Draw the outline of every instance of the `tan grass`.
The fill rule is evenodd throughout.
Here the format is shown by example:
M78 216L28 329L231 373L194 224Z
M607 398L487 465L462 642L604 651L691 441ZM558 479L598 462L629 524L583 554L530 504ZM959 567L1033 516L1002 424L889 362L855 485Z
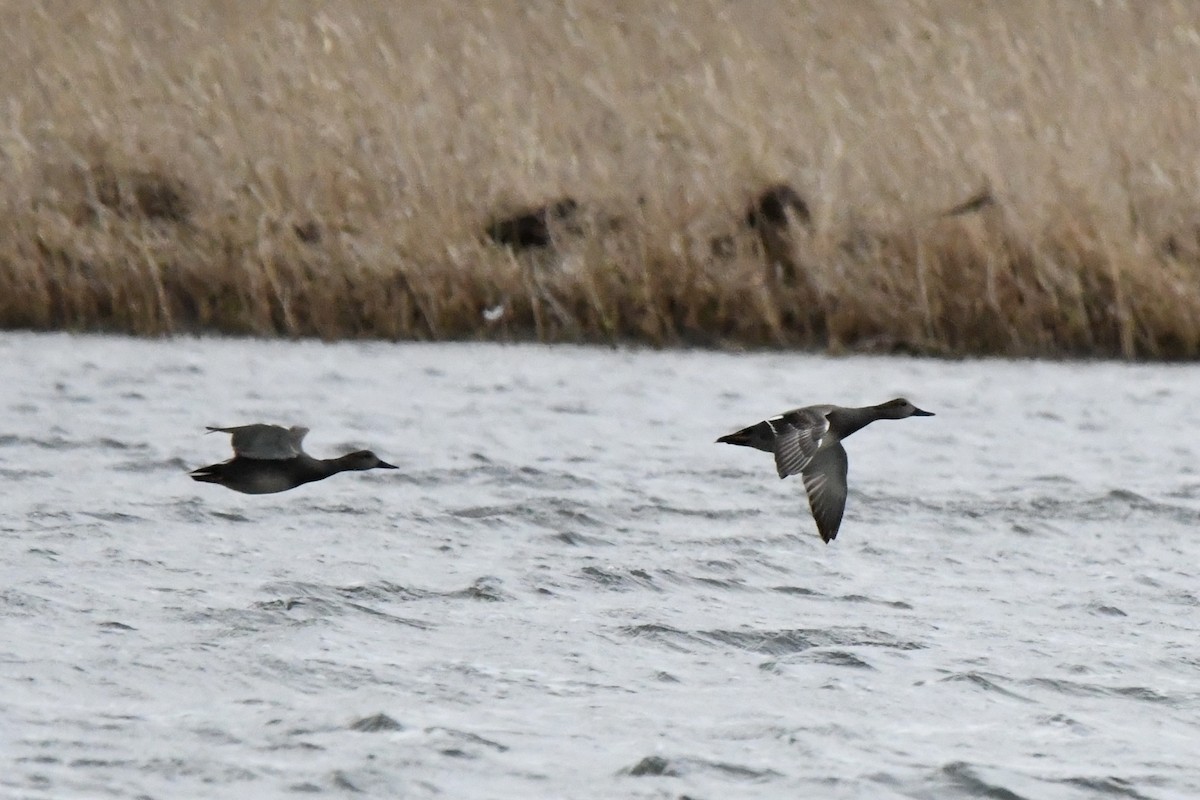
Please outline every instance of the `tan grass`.
M337 2L328 4L230 0L201 3L28 1L0 7L0 326L119 331L151 335L196 331L318 337L542 339L973 353L1195 358L1200 346L1200 5L1183 1L1008 0L1004 2L704 0L671 3L625 0ZM577 199L580 213L556 226L554 246L513 253L484 236L493 219L564 197ZM813 220L774 230L744 222L759 192L781 182L803 196ZM983 189L989 202L959 214L943 214Z

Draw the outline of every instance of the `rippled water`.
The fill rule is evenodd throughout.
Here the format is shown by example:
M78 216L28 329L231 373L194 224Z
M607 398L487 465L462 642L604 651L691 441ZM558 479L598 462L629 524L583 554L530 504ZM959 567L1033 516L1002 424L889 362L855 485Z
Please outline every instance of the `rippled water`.
M1200 795L1200 572L1197 368L628 351L561 347L286 343L220 340L134 341L114 338L11 334L0 335L0 687L0 792L9 797L264 797L302 795L508 798L557 797L1174 798ZM717 436L789 407L814 402L872 404L902 393L938 416L875 424L849 440L851 497L838 541L819 541L798 480L778 481L768 454L712 443ZM227 437L203 434L204 424L305 423L316 456L369 446L402 470L340 475L284 494L251 497L187 479L186 470L226 458Z

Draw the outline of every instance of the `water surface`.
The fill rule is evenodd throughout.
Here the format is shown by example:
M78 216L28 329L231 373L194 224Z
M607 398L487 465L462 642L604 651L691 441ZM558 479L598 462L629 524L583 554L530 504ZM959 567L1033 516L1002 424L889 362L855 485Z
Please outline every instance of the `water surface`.
M0 335L0 733L0 792L11 797L472 797L1175 798L1200 794L1195 744L1200 740L1200 486L1195 443L1200 424L1196 367L654 352L535 346L343 344ZM715 437L800 403L873 404L903 394L938 416L875 424L849 440L851 497L838 541L826 547L817 536L798 480L778 481L768 454L713 443ZM321 457L368 446L402 470L341 475L282 494L251 497L187 479L186 470L226 458L229 438L202 429L257 421L309 425L308 450Z

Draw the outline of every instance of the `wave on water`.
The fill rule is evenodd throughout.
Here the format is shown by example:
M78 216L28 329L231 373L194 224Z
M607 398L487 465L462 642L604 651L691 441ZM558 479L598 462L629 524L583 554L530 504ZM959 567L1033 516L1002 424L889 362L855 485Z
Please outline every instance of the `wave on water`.
M706 647L727 647L738 650L766 655L783 656L801 652L817 647L880 647L898 650L916 650L925 647L921 643L904 640L885 632L866 628L837 628L774 630L705 630L685 631L659 623L621 627L618 632L636 641L649 641L686 652L693 652Z

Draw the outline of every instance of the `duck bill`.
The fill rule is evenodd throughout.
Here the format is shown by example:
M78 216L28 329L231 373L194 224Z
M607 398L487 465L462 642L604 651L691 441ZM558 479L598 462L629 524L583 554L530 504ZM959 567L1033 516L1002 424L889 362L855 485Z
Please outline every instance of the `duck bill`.
M392 469L398 469L398 466L386 462L380 461L376 466L377 468Z
M932 412L930 412L914 407L913 416L933 416L936 415Z

